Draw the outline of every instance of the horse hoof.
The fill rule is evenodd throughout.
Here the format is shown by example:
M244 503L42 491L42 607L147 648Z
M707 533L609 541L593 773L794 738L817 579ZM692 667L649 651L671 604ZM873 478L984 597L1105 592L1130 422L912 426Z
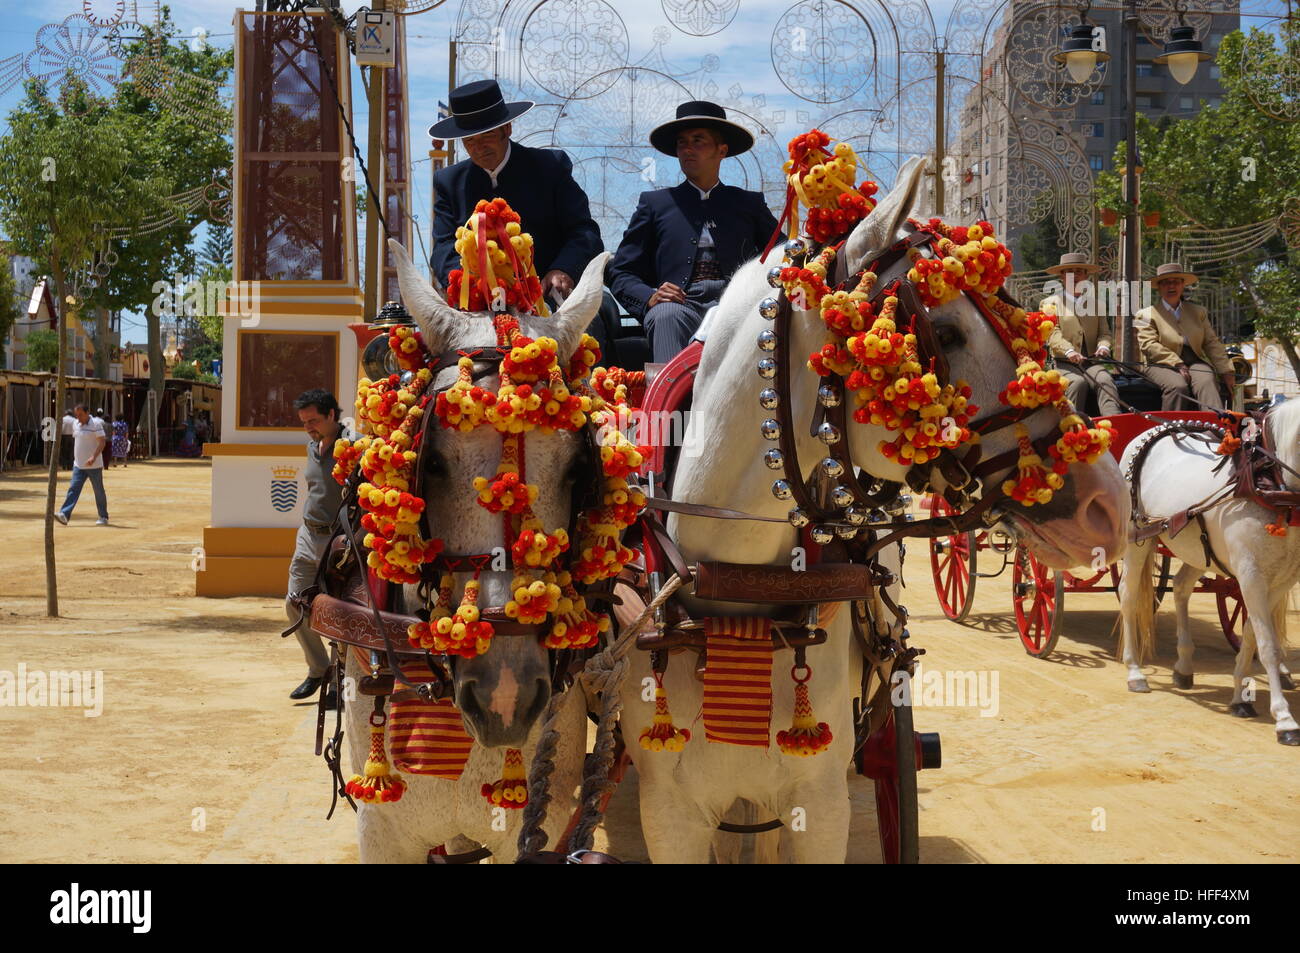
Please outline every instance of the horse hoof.
M1289 673L1280 673L1280 682L1283 690L1294 690L1296 686Z
M1229 711L1233 716L1241 718L1253 718L1258 717L1257 712L1252 704L1244 702L1230 704Z
M1282 731L1277 733L1277 739L1280 744L1288 746L1300 746L1300 730L1293 729Z
M1194 679L1194 675L1190 674L1185 675L1175 670L1173 672L1173 683L1176 688L1181 689L1189 689L1193 687Z
M1144 678L1140 679L1130 679L1127 684L1129 692L1140 693L1149 693L1150 689L1146 680Z

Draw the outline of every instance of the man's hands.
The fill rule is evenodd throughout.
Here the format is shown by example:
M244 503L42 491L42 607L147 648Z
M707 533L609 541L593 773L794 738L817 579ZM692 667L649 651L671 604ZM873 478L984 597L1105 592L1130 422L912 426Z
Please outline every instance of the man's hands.
M1082 364L1084 360L1084 356L1078 350L1071 350L1066 356L1068 360L1069 360L1076 364Z
M562 299L568 296L574 290L574 283L568 274L561 270L553 269L545 274L541 282L543 295L548 295L553 293L556 298Z
M1227 373L1221 376L1230 393L1234 390L1236 383L1236 377L1234 373Z
M670 282L664 282L650 297L647 304L647 308L651 308L660 303L666 302L685 303L686 295L680 287Z
M1111 352L1110 347L1102 346L1097 348L1095 354L1096 358L1103 360L1110 358Z
M1179 363L1181 364L1176 365L1176 369L1180 372L1186 382L1189 384L1191 383L1190 368L1185 364Z

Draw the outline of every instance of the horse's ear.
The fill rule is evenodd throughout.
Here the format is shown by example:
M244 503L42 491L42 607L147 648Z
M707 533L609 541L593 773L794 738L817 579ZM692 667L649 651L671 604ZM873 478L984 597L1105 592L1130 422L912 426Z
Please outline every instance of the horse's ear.
M926 158L914 156L900 170L895 187L881 200L867 217L857 225L846 241L842 258L846 265L846 274L853 274L860 270L866 263L895 242L915 204L926 165Z
M597 313L602 302L605 266L612 255L608 252L601 252L587 265L577 285L556 313L553 335L558 345L558 352L566 362L576 349L581 337Z
M454 343L456 330L465 323L467 315L450 306L425 278L420 274L406 250L399 242L390 238L388 244L396 266L403 301L420 329L425 348L431 353L438 354Z

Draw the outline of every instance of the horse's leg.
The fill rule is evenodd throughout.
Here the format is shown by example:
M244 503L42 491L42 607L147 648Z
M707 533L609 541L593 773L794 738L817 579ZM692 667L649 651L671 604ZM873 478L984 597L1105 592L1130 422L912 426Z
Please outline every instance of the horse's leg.
M372 805L363 803L358 805L357 820L360 860L363 864L418 864L426 862L429 846L411 838L408 830L402 829L396 821L395 813L390 808L396 805Z
M781 818L790 828L788 840L796 864L842 864L846 861L851 813L847 776L844 770L831 766L840 762L827 762L827 768L797 782L786 800ZM833 758L835 748L819 757Z
M1190 633L1189 610L1190 597L1201 576L1201 569L1189 564L1183 564L1174 577L1171 589L1174 600L1177 630L1177 651L1178 657L1173 669L1173 682L1176 688L1187 689L1193 687L1194 673L1193 661L1194 645Z
M1278 741L1283 744L1300 746L1300 726L1293 717L1283 691L1279 667L1280 656L1277 633L1273 624L1268 576L1263 573L1244 573L1239 581L1247 610L1250 614L1260 659L1267 673L1270 695L1270 709L1274 718Z
M716 825L704 813L701 808L681 787L664 777L657 783L647 783L644 775L641 780L639 804L643 834L652 864L707 864Z
M1123 569L1118 589L1121 615L1121 658L1128 671L1128 689L1133 692L1149 692L1150 688L1140 666L1139 642L1145 625L1148 630L1155 624L1152 618L1154 593L1150 577L1152 557L1155 551L1155 545L1149 542L1127 545L1123 559Z
M1288 595L1282 595L1276 600L1273 615L1274 629L1277 634L1279 647L1279 668L1283 690L1293 690L1295 686L1286 658L1287 632L1287 612L1289 600Z
M1241 644L1235 659L1233 677L1233 694L1228 711L1236 717L1249 718L1257 717L1257 711L1254 706L1254 690L1247 700L1245 689L1249 680L1256 646L1254 629L1249 619L1243 625Z

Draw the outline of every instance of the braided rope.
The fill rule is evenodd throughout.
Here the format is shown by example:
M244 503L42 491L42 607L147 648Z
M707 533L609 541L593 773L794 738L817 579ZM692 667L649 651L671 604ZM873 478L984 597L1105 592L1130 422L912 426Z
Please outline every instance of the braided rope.
M674 573L632 624L624 627L619 637L586 663L583 675L590 688L602 694L602 707L593 753L595 757L592 768L585 771L580 796L581 813L568 847L571 851L591 849L595 829L602 819L600 797L611 787L608 777L615 749L614 730L622 707L620 690L629 666L626 657L643 626L684 582ZM545 716L541 738L533 759L528 780L529 802L525 808L518 844L521 857L541 851L549 840L543 828L551 798L549 789L560 733L557 726L565 694L552 696Z

